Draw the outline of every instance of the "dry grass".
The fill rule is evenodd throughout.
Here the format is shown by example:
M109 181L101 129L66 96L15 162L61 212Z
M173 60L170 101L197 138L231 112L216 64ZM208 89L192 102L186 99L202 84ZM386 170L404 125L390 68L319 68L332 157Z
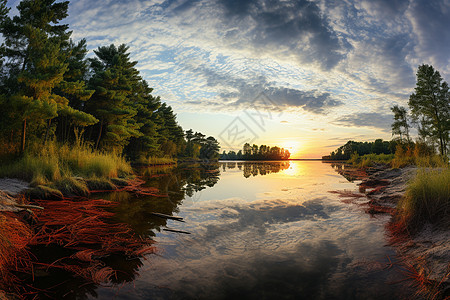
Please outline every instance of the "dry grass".
M177 162L175 158L169 157L159 157L151 156L149 157L140 157L136 162L137 164L146 165L161 165L174 164Z
M444 158L440 156L435 154L429 147L425 145L420 143L416 143L413 147L406 147L406 149L401 144L397 145L394 159L392 161L391 166L394 168L399 168L404 167L410 165L416 165L420 167L448 167L448 162Z
M358 168L365 168L370 167L376 164L390 164L393 159L394 159L394 155L392 154L374 154L374 153L361 156L360 156L356 153L354 153L348 161L348 163L350 163L354 166Z
M407 223L409 227L419 227L427 222L439 224L439 226L450 228L450 221L448 217L450 214L450 168L431 169L420 169L415 177L409 182L405 196L398 204L400 213Z
M115 153L108 153L92 150L85 146L76 146L70 147L65 144L60 144L52 142L40 148L31 149L20 158L9 163L0 165L0 177L7 177L20 178L31 182L33 186L46 185L51 185L52 187L61 188L69 193L77 191L77 194L84 194L87 189L86 184L73 177L93 178L98 179L108 179L120 177L124 177L132 173L132 169L129 163L121 156Z

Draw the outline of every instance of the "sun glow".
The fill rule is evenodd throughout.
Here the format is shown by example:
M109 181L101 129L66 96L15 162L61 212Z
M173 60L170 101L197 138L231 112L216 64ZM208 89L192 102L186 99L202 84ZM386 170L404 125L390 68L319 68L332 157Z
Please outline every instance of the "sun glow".
M286 141L281 144L281 147L289 151L290 153L290 158L298 158L300 154L301 150L300 150L301 148L300 143L296 141Z

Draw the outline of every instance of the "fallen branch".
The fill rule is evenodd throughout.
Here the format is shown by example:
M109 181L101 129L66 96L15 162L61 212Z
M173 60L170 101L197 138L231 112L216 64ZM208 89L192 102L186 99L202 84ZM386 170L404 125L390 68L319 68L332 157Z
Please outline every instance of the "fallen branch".
M37 209L44 210L44 207L35 205L30 205L18 204L14 204L15 207L29 209L27 208L33 209Z
M152 212L149 213L152 215L157 216L162 218L174 220L182 222L184 222L182 217L168 215L160 213Z
M163 228L164 231L174 232L176 233L191 234L190 232L178 230L166 228Z

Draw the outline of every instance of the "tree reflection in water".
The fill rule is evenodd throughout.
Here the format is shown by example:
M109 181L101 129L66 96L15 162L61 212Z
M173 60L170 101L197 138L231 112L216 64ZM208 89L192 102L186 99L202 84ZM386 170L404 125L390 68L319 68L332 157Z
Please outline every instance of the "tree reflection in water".
M223 173L228 169L235 169L236 167L240 170L243 170L243 176L248 179L250 176L265 175L273 173L277 173L284 170L289 169L290 165L289 161L244 161L240 162L220 162Z
M192 197L195 193L214 186L219 180L220 172L235 169L242 171L245 178L279 172L289 168L289 162L227 162L184 164L180 164L176 167L170 166L141 168L136 171L145 182L144 186L158 188L161 196L138 196L125 191L93 195L92 198L99 198L113 201L118 204L110 209L114 214L110 221L112 223L126 223L138 236L154 236L163 229L167 227L167 220L151 213L155 212L173 216L179 212L179 206L186 197ZM52 298L83 299L96 296L97 285L78 277L71 272L55 269L50 269L44 274L35 274L34 280L30 279L25 282L38 289L45 290L45 295ZM142 259L134 258L124 255L115 254L100 258L101 263L105 266L116 270L116 275L111 278L110 284L114 286L135 280L143 263ZM32 250L38 261L50 264L54 261L72 255L63 247L56 245L48 247L36 247Z

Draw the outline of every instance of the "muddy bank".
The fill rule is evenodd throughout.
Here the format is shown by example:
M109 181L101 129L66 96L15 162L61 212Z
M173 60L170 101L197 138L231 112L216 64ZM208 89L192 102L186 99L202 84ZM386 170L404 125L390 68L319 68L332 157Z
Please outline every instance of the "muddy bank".
M391 236L390 240L399 255L407 266L412 266L422 278L439 283L441 288L445 290L446 295L450 292L449 288L450 282L450 231L439 228L430 224L426 224L416 232L412 233L405 229L400 231L393 216L392 224L387 226L391 231ZM385 208L394 211L399 200L404 196L408 181L416 175L417 171L417 167L408 167L400 169L391 169L387 168L377 171L361 182L360 187L361 192L365 192L370 201L369 203L373 210L368 212L376 213L378 208Z

